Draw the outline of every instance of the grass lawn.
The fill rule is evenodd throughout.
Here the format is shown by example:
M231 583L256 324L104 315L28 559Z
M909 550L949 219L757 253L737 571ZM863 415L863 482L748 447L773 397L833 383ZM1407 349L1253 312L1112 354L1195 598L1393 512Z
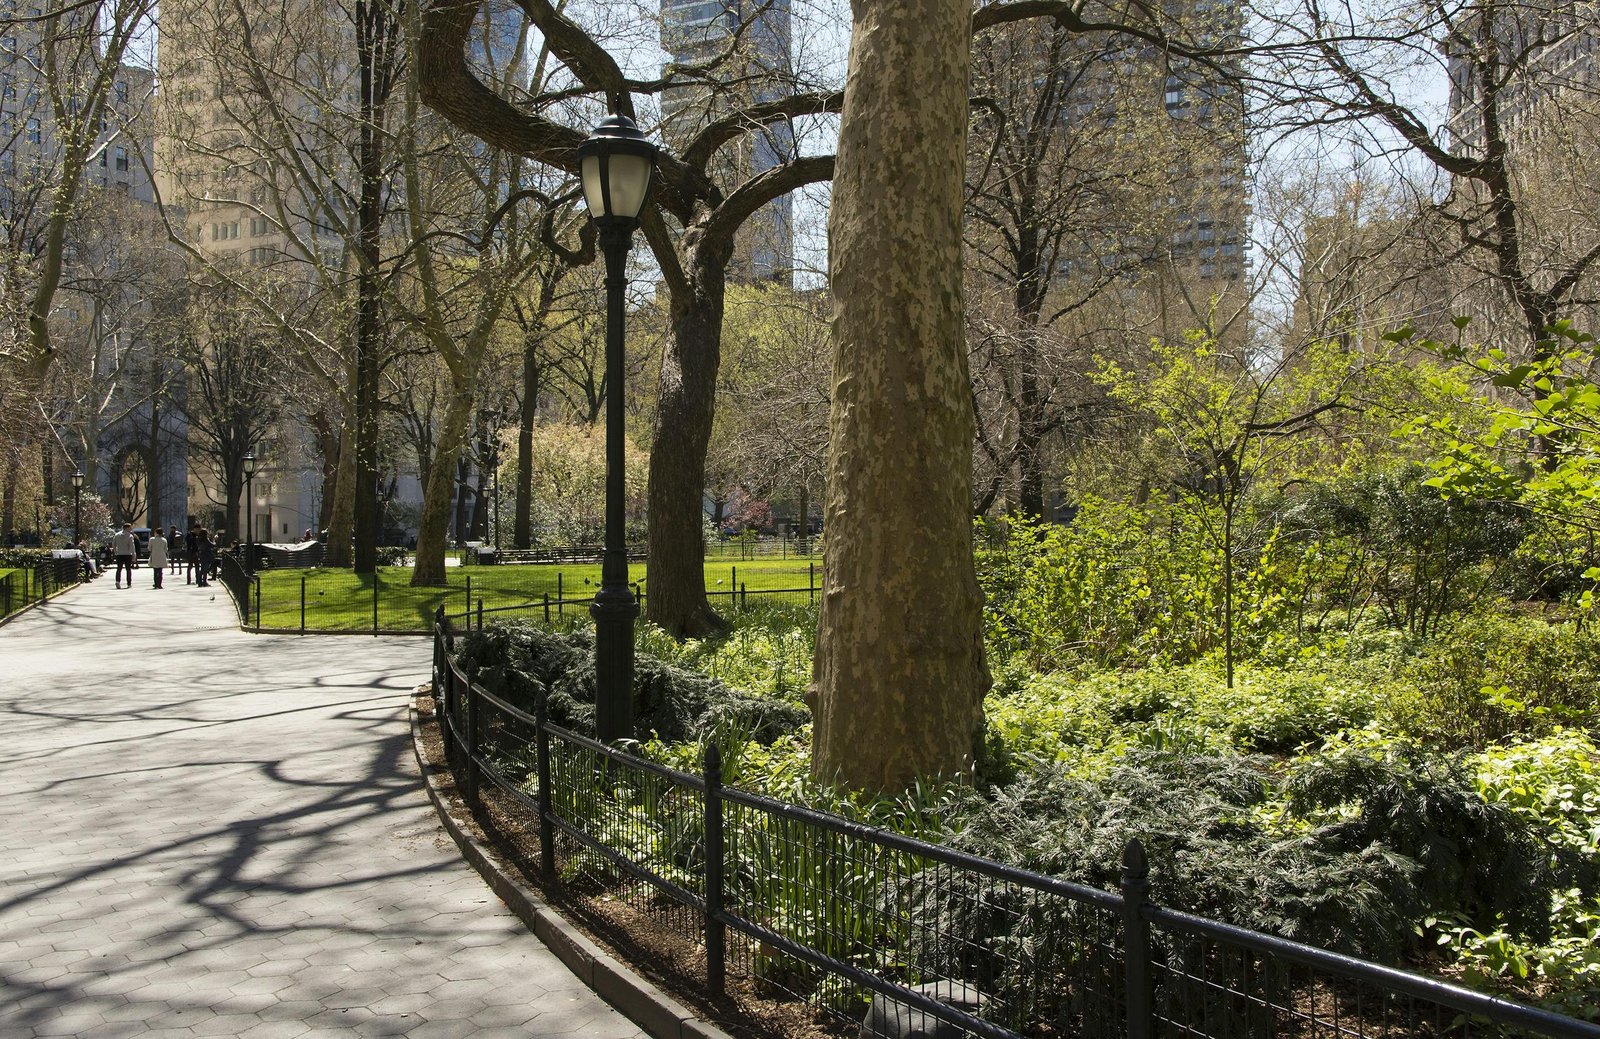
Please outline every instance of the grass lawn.
M564 605L552 605L552 613L583 613L600 580L600 565L517 565L447 568L448 588L411 588L409 567L380 567L375 596L373 578L333 569L262 571L260 595L260 627L296 631L302 626L302 602L306 629L342 631L371 631L375 626L382 630L426 630L437 607L442 603L448 613L457 614L482 602L483 608L512 615L543 614L542 596L563 600ZM735 580L752 594L764 590L799 589L798 599L807 599L813 561L820 568L820 556L807 559L765 559L742 562L716 561L706 563L706 586L716 603L735 589ZM649 585L643 564L630 564L630 577L647 596ZM255 621L256 605L251 604L251 618ZM538 605L520 612L511 608Z

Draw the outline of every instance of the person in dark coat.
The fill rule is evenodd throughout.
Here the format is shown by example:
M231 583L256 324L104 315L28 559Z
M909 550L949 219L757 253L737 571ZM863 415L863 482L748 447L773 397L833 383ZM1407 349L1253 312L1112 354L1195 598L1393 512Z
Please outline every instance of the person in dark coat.
M215 547L211 541L209 533L203 526L196 530L196 584L200 587L208 587L209 577L215 565Z
M197 563L198 527L191 527L184 539L184 556L186 567L185 571L187 584L191 583L194 579Z

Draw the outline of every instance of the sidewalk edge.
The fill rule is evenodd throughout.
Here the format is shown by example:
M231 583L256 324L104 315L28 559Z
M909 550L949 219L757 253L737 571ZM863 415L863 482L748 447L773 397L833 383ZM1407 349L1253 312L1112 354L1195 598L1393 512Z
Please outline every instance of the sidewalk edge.
M584 984L656 1039L731 1039L728 1033L702 1020L657 986L633 973L629 966L608 953L543 901L536 891L502 869L487 847L467 830L454 815L438 783L438 769L426 760L422 747L419 712L413 699L408 705L413 750L428 795L443 826L455 842L463 856L510 909Z

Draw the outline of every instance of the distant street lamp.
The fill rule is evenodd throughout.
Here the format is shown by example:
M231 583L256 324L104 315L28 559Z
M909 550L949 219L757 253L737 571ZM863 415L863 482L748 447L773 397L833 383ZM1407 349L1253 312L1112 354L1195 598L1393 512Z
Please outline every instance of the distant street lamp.
M247 572L254 573L255 563L253 532L253 478L255 474L257 465L257 459L253 450L246 453L243 459L243 468L247 483L246 505L247 509L247 525L246 566Z
M627 116L615 115L604 119L578 148L583 190L589 211L596 224L607 271L606 410L606 531L600 588L591 607L596 633L596 728L599 739L607 743L632 736L633 623L640 610L629 586L625 541L624 438L624 297L627 253L650 187L656 148Z
M74 512L73 545L76 546L77 542L82 539L81 532L81 497L85 476L81 469L76 469L70 478L74 491Z

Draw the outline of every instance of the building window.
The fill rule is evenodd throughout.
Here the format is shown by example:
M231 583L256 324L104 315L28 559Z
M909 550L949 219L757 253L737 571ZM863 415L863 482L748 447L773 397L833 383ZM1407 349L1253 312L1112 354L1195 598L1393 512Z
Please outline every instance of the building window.
M31 143L37 145L41 143L41 134L40 121L36 118L29 118L26 123L26 132L27 140Z
M115 169L120 172L126 172L128 169L128 156L126 148L118 146L115 150Z
M116 101L120 104L127 104L129 95L128 86L126 80L118 80L115 84L115 93Z

